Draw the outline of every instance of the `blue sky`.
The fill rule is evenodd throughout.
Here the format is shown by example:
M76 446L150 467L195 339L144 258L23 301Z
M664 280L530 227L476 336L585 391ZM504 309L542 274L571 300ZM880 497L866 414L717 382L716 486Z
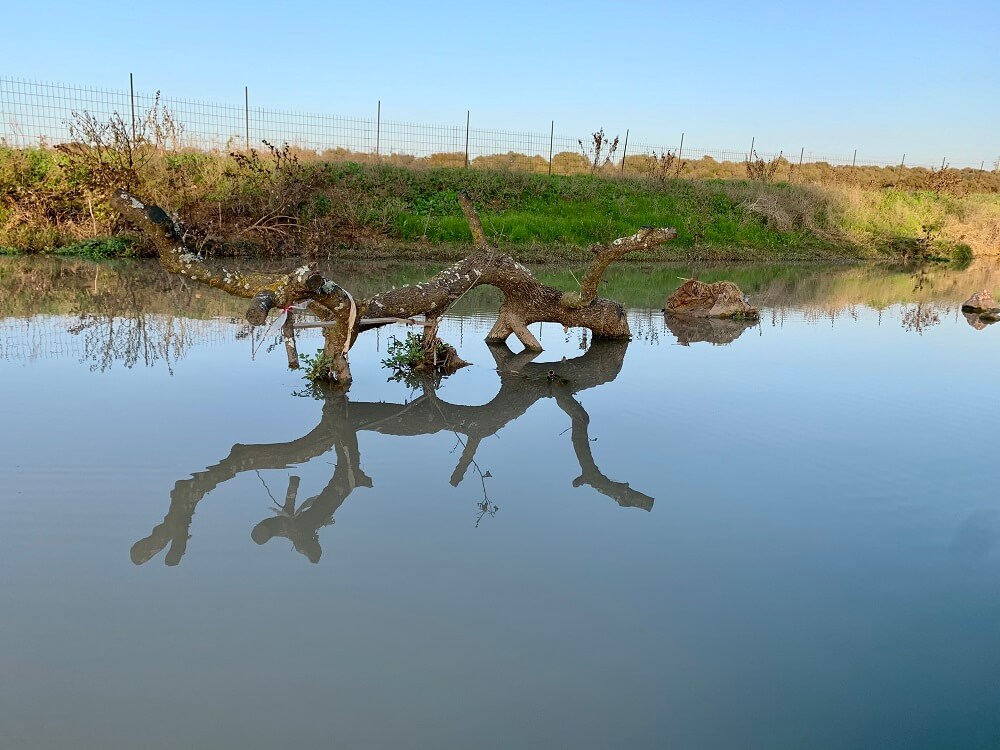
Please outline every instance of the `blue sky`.
M140 89L184 98L238 102L247 84L254 104L280 109L371 116L380 98L386 119L463 124L467 108L477 126L545 132L554 118L557 132L574 136L600 127L648 143L676 143L682 131L691 146L745 149L752 136L760 149L849 156L856 147L859 160L884 158L974 164L1000 157L1000 3L983 0L945 4L887 2L779 3L772 0L702 3L483 2L401 3L264 3L248 0L235 8L207 2L134 3L6 2L0 76L126 89L131 71Z

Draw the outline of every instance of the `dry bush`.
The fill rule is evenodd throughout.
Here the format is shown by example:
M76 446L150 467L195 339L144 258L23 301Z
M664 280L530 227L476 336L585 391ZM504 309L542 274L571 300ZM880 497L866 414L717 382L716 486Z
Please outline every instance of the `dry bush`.
M571 152L560 152L554 155L552 161L552 170L554 174L564 175L583 174L589 173L591 165L587 157L579 153Z
M935 193L940 194L944 193L954 195L963 195L965 192L965 186L958 170L949 169L948 165L944 165L938 169L932 168L927 172L925 182L925 189L929 190Z
M323 176L319 166L303 164L300 150L293 149L286 143L279 147L265 140L266 155L253 149L246 153L234 152L230 154L231 163L225 174L234 188L227 200L220 204L220 212L226 214L219 222L220 228L225 227L226 236L217 238L226 243L251 241L271 253L287 248L304 249L313 253L318 252L321 235L335 229L346 218L336 215L336 209L351 202L333 199L322 192Z
M451 152L435 153L416 161L426 166L435 167L464 167L466 163L466 155L464 151L459 152Z
M586 146L582 140L578 140L581 153L588 163L590 175L613 164L613 159L619 144L619 136L610 141L602 128L592 134L591 141Z
M549 166L548 160L538 155L532 156L511 151L505 154L479 156L471 161L471 166L477 168L497 171L524 172L543 174L548 172Z
M771 185L757 181L725 182L720 186L726 196L744 212L761 217L767 226L781 232L804 231L830 243L840 243L854 239L847 236L840 224L846 207L838 191L817 187L808 188Z
M68 123L70 142L55 147L66 157L66 166L86 188L105 191L115 187L124 187L132 192L147 188L142 179L143 172L152 161L170 150L178 150L183 128L169 111L160 105L160 93L157 91L152 107L133 123L126 122L117 111L105 123L86 111L73 113L72 120Z
M668 151L663 152L658 155L654 149L651 154L648 164L650 168L650 175L661 182L671 179L679 178L687 163L678 158L674 152Z
M779 167L782 163L786 163L781 154L770 160L765 160L759 157L754 150L746 159L744 163L746 175L747 179L760 182L772 182Z

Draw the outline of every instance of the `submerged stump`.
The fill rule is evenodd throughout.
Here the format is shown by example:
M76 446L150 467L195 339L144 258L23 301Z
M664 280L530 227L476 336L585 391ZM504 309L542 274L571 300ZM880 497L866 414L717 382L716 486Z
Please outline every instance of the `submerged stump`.
M759 310L749 304L746 296L736 284L726 281L707 283L692 279L688 279L672 294L666 300L663 311L669 315L692 317L726 318L738 320L756 320L759 316Z

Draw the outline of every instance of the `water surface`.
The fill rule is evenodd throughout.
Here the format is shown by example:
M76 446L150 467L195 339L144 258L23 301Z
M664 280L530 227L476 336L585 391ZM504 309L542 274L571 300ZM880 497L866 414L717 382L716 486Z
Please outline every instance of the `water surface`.
M4 430L0 439L0 598L0 746L15 748L531 747L994 748L1000 746L1000 508L996 463L1000 326L974 328L957 308L968 293L987 286L1000 293L1000 272L988 265L915 277L910 271L851 267L615 268L604 293L629 303L634 341L592 344L581 331L532 326L547 351L536 358L483 344L497 299L489 290L466 297L441 331L473 365L438 384L393 383L379 363L393 328L364 335L351 354L356 381L348 394L307 389L271 331L251 333L239 321L243 303L185 285L150 266L8 261L0 263L0 376ZM679 277L736 279L764 310L760 325L667 323L657 309ZM340 268L350 287L362 291L406 282L426 268ZM572 281L567 269L542 269L551 283ZM307 353L320 345L313 333L299 343Z

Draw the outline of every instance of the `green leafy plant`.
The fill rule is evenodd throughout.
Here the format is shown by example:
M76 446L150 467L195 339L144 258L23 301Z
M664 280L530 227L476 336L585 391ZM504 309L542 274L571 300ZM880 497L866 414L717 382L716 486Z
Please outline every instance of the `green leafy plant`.
M423 337L410 331L403 340L394 336L390 338L387 348L387 357L382 360L383 366L401 372L411 372L420 366L424 360Z
M128 238L119 236L89 239L59 248L55 253L59 255L83 257L95 260L99 260L130 255L131 243Z
M969 266L973 259L973 252L970 246L965 243L958 243L953 249L951 253L951 261L954 266L959 269L963 269Z
M450 374L467 364L458 355L455 348L435 337L428 342L421 334L410 332L402 339L392 336L387 346L387 357L382 360L383 366L392 369L394 373L391 379L403 381L413 385L419 375L426 374L443 375Z
M312 383L323 382L332 380L332 371L333 359L324 354L323 349L318 349L315 355L301 354L299 358L303 365L303 376Z

